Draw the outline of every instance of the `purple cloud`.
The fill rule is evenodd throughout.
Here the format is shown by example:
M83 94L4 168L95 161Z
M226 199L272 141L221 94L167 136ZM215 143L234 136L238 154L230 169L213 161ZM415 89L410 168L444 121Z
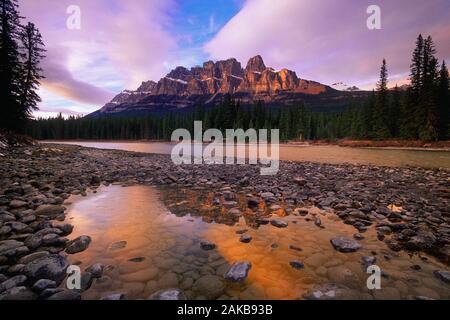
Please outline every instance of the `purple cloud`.
M400 0L396 1L380 0L376 1L330 0L284 0L280 1L264 0L247 0L238 14L232 18L212 40L203 47L213 59L223 59L232 56L244 61L257 54L261 54L268 65L278 68L288 67L296 71L300 77L317 80L327 84L339 81L371 88L376 81L380 64L383 57L387 59L392 83L404 81L407 75L415 39L419 33L432 35L437 44L438 56L446 59L450 58L450 43L448 39L450 28L450 21L448 15L450 4L449 0ZM382 30L369 30L366 25L366 21L369 16L365 11L370 4L378 4L381 8Z

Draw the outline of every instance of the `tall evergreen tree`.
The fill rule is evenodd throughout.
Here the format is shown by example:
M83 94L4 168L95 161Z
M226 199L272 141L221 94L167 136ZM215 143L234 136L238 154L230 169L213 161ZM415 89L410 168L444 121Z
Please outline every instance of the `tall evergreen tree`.
M19 109L20 103L19 98L21 93L20 86L21 70L20 66L18 41L21 27L20 22L21 17L19 16L17 0L0 0L0 100L2 105L0 108L0 128L14 130L19 128L16 120L19 114Z
M44 78L42 74L42 70L40 66L40 62L44 57L45 50L41 35L39 31L33 23L28 23L22 31L21 34L23 66L21 81L20 112L21 120L27 120L30 116L32 111L37 109L37 103L41 101L41 99L37 93L38 88L40 84L40 80Z
M387 88L388 80L388 75L386 61L387 60L383 59L382 64L380 71L380 79L377 85L376 99L373 118L374 118L374 129L373 127L374 135L375 139L385 139L390 137L390 134L388 124L388 109L389 111L388 102L388 86Z
M450 136L450 108L449 79L449 75L447 67L445 61L443 61L441 67L439 74L438 95L438 123L439 139L448 139Z
M428 36L424 43L423 54L422 88L419 94L419 138L422 140L438 140L438 127L437 110L436 99L435 99L438 75L438 62L435 56L436 50L431 36Z

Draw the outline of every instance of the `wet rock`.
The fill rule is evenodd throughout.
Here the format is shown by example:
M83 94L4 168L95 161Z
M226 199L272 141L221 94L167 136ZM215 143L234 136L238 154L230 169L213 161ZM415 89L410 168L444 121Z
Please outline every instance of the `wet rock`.
M29 289L23 286L19 287L14 287L10 289L7 290L1 294L0 295L0 301L3 300L15 300L13 301L22 300L33 300L37 299L37 295Z
M289 245L289 249L300 252L303 251L300 247L293 245Z
M63 289L63 290L56 293L48 297L47 300L67 301L81 300L81 294L75 290Z
M450 284L450 271L438 270L437 270L433 272L435 276L435 277L444 282Z
M362 266L366 269L370 266L375 264L376 260L376 257L372 256L363 256L361 259Z
M36 209L34 214L37 216L43 216L51 218L53 218L64 213L64 207L60 205L56 205L46 204L45 205L41 205Z
M71 254L73 254L81 252L86 250L90 244L92 240L90 236L81 236L71 241L67 244L66 253Z
M180 289L172 288L170 289L166 289L158 291L153 294L149 297L149 300L186 300L186 296L184 294Z
M236 230L236 234L241 235L247 232L249 230L247 229L241 229L237 231Z
M279 228L286 228L288 225L288 223L280 219L274 218L276 219L271 219L270 221L271 225L276 227Z
M18 241L14 240L3 240L5 241L0 241L0 256L11 257L15 257L27 254L30 250L25 246L23 242Z
M266 225L270 223L270 220L266 218L258 218L254 221L258 224L261 225Z
M244 243L248 243L251 242L252 238L250 235L245 235L245 234L240 237L240 242Z
M249 262L245 261L240 261L233 263L229 270L228 270L224 276L225 279L234 282L241 282L245 281L252 266L253 265Z
M0 284L0 293L1 293L7 290L11 289L15 287L22 286L20 285L24 284L27 279L27 277L23 275L17 275L1 283Z
M66 236L72 233L74 226L66 223L66 224L57 225L54 227L60 229L62 233L61 235Z
M247 204L249 208L254 209L258 208L259 206L259 199L253 198L251 198L247 200Z
M115 294L111 294L101 298L100 300L123 300L125 298L125 294L121 293L113 293Z
M225 284L219 276L211 275L206 275L196 280L193 286L193 291L198 295L202 295L209 299L215 299L222 295L222 294L225 289Z
M94 277L93 276L90 272L84 272L81 276L81 289L80 287L81 292L88 290L91 286L93 282Z
M366 238L361 234L360 233L356 233L353 235L354 239L358 240L362 240Z
M295 269L302 269L304 268L304 264L301 261L297 260L293 260L289 262L290 266Z
M202 249L206 251L213 250L216 248L216 245L213 243L206 240L202 240L200 243L201 250Z
M98 278L101 277L104 269L104 265L100 264L101 263L97 263L87 268L85 271L91 274L94 278Z
M33 250L36 249L42 245L44 240L44 237L54 233L57 237L61 234L61 230L60 230L56 228L44 228L26 238L25 243L26 246Z
M32 290L36 292L41 292L47 289L51 288L55 288L57 287L57 283L55 281L46 279L41 279L34 283L33 287L32 285Z
M9 203L9 207L13 209L16 209L21 208L27 206L27 202L20 200L15 200L17 199L13 200Z
M312 290L303 295L303 298L307 300L337 300L346 299L346 292L348 289L342 286L335 284L325 284L323 285L319 285L315 286Z
M330 240L331 243L335 250L345 253L355 252L359 250L362 246L357 242L343 237L337 237L339 238L334 238Z
M318 217L316 217L314 223L317 227L321 227L323 228L321 219Z
M29 281L35 282L41 279L46 279L55 281L56 283L60 283L64 279L66 275L66 271L69 265L68 261L63 257L57 254L53 254L51 255L45 256L34 260L26 265L23 271L26 276L31 280Z
M109 248L109 250L116 250L125 248L127 244L127 241L121 240L123 241L119 241L112 244L111 245Z

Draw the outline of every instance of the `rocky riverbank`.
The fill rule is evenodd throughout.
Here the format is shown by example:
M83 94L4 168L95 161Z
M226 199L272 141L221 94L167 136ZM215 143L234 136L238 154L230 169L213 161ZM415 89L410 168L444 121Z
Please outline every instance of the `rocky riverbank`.
M262 202L274 209L282 204L287 215L302 214L302 208L316 206L338 216L345 223L355 228L355 239L362 237L367 228L376 228L379 239L393 251L406 250L413 252L426 252L449 264L450 248L450 175L448 170L429 170L418 168L394 168L370 166L332 165L309 163L282 162L277 176L259 176L259 168L247 165L225 166L174 166L167 155L158 155L57 145L39 145L35 146L21 146L1 150L0 187L0 299L80 299L80 292L60 289L59 285L64 279L69 265L67 256L85 250L91 242L89 235L82 236L70 241L66 237L72 232L73 226L64 222L65 214L65 200L72 195L85 195L89 189L95 190L102 184L119 183L125 185L142 184L175 187L203 187L222 196L230 205L235 202L235 193L248 194L248 207L257 207ZM83 272L82 289L87 289L94 280L101 276L103 267L95 264ZM332 244L340 253L358 249L359 244L338 237ZM275 227L286 227L283 218L269 220L255 209L255 223L265 224L270 223ZM437 271L436 276L444 282L449 282L449 273ZM315 222L320 228L321 222L319 217ZM294 266L301 266L301 262L296 262Z

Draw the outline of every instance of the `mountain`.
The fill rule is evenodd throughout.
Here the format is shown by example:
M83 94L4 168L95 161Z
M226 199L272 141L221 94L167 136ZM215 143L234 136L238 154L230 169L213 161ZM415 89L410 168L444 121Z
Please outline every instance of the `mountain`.
M351 86L346 84L342 82L336 82L338 83L334 83L330 86L334 89L340 91L346 91L350 92L361 91L358 87L354 86Z
M148 112L185 109L199 104L208 105L213 105L220 101L224 95L229 94L238 99L244 104L250 104L261 99L271 105L285 105L301 101L324 106L330 103L335 105L343 102L342 98L350 98L350 96L320 83L299 78L295 72L287 69L276 71L272 68L266 66L261 56L257 55L249 60L245 68L234 58L217 62L209 61L205 62L202 67L198 66L190 69L181 66L177 67L157 82L151 81L143 82L137 90L126 90L115 97L103 107L90 116L95 116L125 114L138 114Z

